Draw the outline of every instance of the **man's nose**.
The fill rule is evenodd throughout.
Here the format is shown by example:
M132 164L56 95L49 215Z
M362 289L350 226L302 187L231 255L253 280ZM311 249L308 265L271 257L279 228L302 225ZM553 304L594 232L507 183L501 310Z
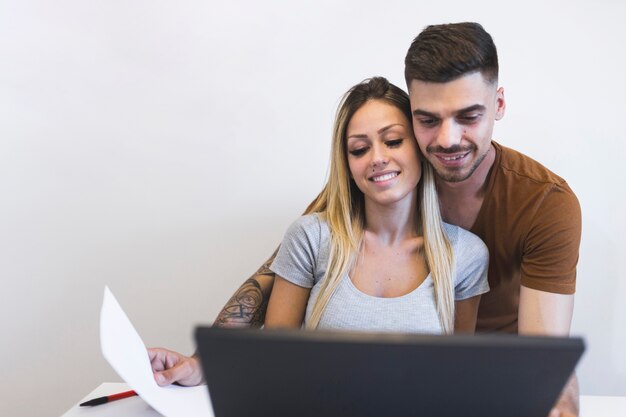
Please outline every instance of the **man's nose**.
M442 123L438 133L437 140L437 145L443 148L450 148L461 143L463 132L463 128L453 121L445 120Z

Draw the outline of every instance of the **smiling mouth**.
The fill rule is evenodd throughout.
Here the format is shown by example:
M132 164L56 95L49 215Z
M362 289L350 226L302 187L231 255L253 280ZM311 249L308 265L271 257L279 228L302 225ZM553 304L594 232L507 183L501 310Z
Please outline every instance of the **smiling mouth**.
M373 182L381 182L389 180L398 176L400 174L397 172L390 172L392 173L387 173L382 175L371 177L369 180Z
M469 152L462 154L459 155L449 156L438 155L439 158L445 161L454 161L459 160L463 158L469 154Z

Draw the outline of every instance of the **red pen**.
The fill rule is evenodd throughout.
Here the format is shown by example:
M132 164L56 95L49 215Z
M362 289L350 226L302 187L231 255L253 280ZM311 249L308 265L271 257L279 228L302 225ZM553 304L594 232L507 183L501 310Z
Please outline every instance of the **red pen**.
M79 404L79 406L94 406L125 398L132 397L138 394L133 390L123 392L106 396L96 398Z

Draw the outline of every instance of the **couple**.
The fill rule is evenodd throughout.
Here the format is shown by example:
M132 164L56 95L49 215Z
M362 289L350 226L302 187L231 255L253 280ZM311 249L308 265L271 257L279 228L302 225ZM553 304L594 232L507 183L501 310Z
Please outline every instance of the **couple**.
M286 326L335 327L449 333L456 330L555 335L568 335L571 322L581 225L579 203L565 181L535 161L492 140L493 124L505 114L504 90L498 87L498 59L492 37L477 23L428 26L409 47L405 62L405 75L410 96L378 77L355 86L344 98L336 117L330 175L327 185L302 218L291 226L277 254L246 281L220 313L215 326ZM198 360L163 349L149 349L156 380L162 385L175 382L185 385L199 384L202 378ZM550 416L577 416L577 382L573 376ZM484 283L487 264L490 292ZM480 239L485 242L489 255L488 260Z

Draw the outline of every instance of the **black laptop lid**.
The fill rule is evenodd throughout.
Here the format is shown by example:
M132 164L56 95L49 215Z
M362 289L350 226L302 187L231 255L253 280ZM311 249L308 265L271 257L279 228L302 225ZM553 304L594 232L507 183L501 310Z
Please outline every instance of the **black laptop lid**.
M583 352L584 344L580 338L526 337L510 335L449 336L349 333L322 331L283 330L227 329L200 327L196 329L196 340L216 417L294 416L299 417L368 417L415 416L546 417Z

